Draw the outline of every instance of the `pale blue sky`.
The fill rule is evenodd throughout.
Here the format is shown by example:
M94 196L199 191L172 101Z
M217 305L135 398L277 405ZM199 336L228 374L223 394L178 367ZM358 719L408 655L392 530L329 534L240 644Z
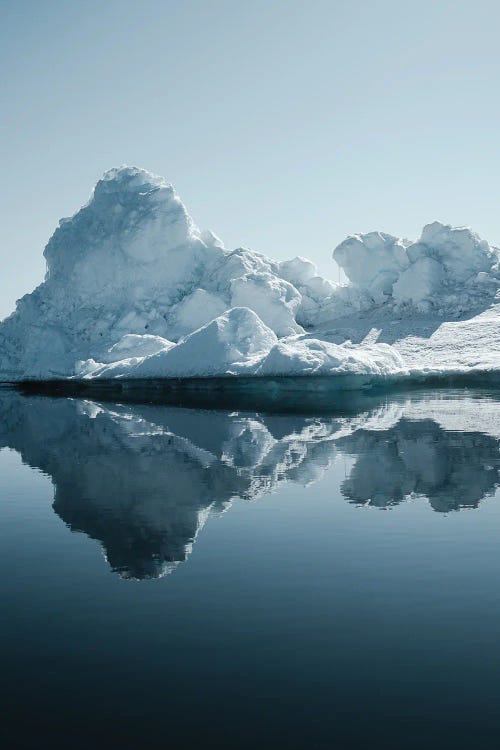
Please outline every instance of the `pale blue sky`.
M245 245L279 258L306 255L317 262L322 272L336 278L330 250L349 233L377 229L416 238L423 224L437 218L455 224L469 224L493 244L500 244L497 178L500 171L500 49L499 40L500 4L492 0L374 0L361 2L337 0L87 0L0 0L0 162L2 166L0 238L0 317L11 311L15 300L44 278L43 248L61 216L71 215L88 198L92 186L106 168L126 163L147 167L171 180L198 225L216 231L230 248Z

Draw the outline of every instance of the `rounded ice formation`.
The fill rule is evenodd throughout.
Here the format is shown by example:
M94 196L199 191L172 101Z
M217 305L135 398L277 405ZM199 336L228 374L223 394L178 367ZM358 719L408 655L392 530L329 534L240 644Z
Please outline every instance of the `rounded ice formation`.
M129 377L140 378L192 377L197 376L223 376L229 374L251 372L262 355L267 353L277 341L277 337L252 310L245 308L233 308L190 334L170 348L165 348L149 356L116 361L108 365L102 365L94 362L82 364L82 373L91 378Z
M190 333L221 314L227 309L227 305L221 297L198 287L191 293L183 297L179 303L172 309L172 316L175 320L174 326L174 330L182 335Z
M254 272L238 278L231 281L231 303L235 306L244 306L251 307L260 317L268 325L280 336L285 336L304 331L296 322L295 315L301 301L301 295L292 285L283 279L278 278L275 274L267 272Z
M405 373L404 360L394 348L386 344L370 344L355 346L348 344L340 345L317 339L302 339L304 340L278 341L265 357L257 370L257 374L278 376L299 374L318 375L341 375L388 376Z
M348 237L334 250L334 258L352 282L361 286L369 288L377 293L377 297L390 289L390 285L398 278L399 273L407 267L409 263L406 248L408 242L382 232L371 232L366 234L359 234Z
M102 363L123 359L115 345L129 335L127 358L141 358L152 342L149 335L166 342L176 341L235 307L250 307L279 337L303 331L299 321L302 295L280 272L280 264L262 255L243 248L229 252L212 232L198 230L172 187L160 177L135 167L110 169L97 184L88 202L73 217L62 220L45 248L47 271L45 280L36 290L19 301L15 312L0 325L0 379L5 380L60 378L82 373L80 362L91 360Z
M403 359L394 348L386 344L371 344L355 347L349 344L339 345L315 339L302 339L295 337L279 340L272 330L249 308L234 308L192 333L175 345L147 356L123 359L109 364L97 363L93 360L80 364L80 374L87 378L161 378L205 376L210 377L233 375L275 376L326 375L386 376L404 372L405 368Z
M491 298L500 284L499 261L498 249L492 247L467 227L456 228L436 221L425 226L420 239L416 242L400 239L384 233L374 232L347 237L334 251L333 256L352 283L370 297L374 305L386 303L398 307L411 305L419 312L434 311L451 318L460 317L464 312L480 307L486 297ZM483 274L493 283L483 285L486 278L478 274Z
M0 381L81 377L173 377L242 374L259 376L356 374L374 378L409 373L438 373L447 369L500 369L500 311L493 303L500 287L499 252L467 228L456 228L437 222L427 225L415 243L379 231L350 236L335 249L334 257L351 282L340 287L318 275L315 265L303 257L278 262L245 248L227 250L221 240L209 230L200 231L170 184L161 178L137 167L122 167L106 171L86 204L73 217L62 220L46 246L47 273L44 283L18 301L16 311L0 324Z

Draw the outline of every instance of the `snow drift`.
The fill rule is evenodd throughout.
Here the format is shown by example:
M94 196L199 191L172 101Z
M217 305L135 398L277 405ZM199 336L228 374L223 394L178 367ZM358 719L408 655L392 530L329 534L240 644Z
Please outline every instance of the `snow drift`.
M149 378L236 375L267 376L356 374L375 379L448 371L497 370L500 366L500 333L498 308L494 302L500 285L499 252L467 228L455 228L436 222L425 227L419 240L412 242L379 232L350 236L334 250L334 257L351 282L341 287L319 276L313 263L303 258L279 262L245 248L227 250L217 236L196 226L171 185L155 175L132 166L109 170L97 184L88 203L71 218L62 220L44 250L48 270L43 284L17 302L16 311L0 325L0 380L7 381L69 378Z

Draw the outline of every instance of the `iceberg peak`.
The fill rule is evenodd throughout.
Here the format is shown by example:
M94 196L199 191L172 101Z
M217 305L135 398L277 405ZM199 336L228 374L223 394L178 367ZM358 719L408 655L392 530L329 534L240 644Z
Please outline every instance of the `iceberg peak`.
M47 280L58 279L70 284L76 297L94 296L101 291L121 284L128 286L131 282L144 281L144 276L164 276L167 268L158 268L153 272L141 273L138 266L149 263L170 264L169 251L198 241L199 232L172 186L159 177L137 167L120 167L108 171L96 185L89 201L72 217L63 221L53 234L44 251L47 262Z
M112 168L106 171L98 182L93 193L103 190L114 191L146 192L161 187L171 187L164 178L149 171L135 166L121 165L123 166Z

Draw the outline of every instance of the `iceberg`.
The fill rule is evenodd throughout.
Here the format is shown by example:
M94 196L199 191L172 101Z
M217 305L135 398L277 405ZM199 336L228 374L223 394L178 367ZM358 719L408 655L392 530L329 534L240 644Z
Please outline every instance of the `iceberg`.
M497 373L500 368L500 252L469 229L435 222L426 226L415 242L379 232L349 236L332 253L350 282L340 286L320 276L314 263L302 257L279 262L244 247L229 251L213 232L199 229L171 185L161 178L135 166L110 169L97 183L88 202L72 217L61 220L44 251L48 269L44 282L17 302L16 310L0 324L0 380L4 382L136 380L186 378L336 377L340 387L468 374Z

